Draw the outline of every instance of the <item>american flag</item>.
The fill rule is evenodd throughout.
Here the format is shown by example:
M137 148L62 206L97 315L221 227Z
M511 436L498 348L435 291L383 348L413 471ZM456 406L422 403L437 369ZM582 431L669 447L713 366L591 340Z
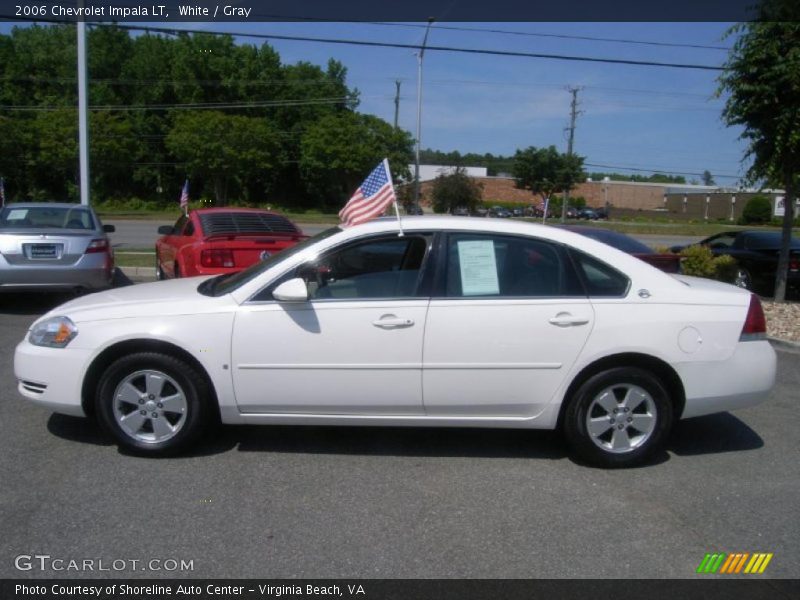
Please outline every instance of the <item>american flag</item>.
M348 227L363 223L381 215L392 202L396 202L396 198L389 169L388 160L384 159L369 175L339 213L340 218L343 226Z
M4 178L0 177L0 207L4 206L6 198L5 197Z
M189 202L189 181L187 178L183 187L180 198L180 207L185 210L189 209L188 208Z

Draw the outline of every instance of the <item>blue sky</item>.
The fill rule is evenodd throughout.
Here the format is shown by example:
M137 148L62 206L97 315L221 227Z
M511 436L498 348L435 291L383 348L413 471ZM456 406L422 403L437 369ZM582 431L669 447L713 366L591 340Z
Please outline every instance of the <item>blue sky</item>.
M720 184L734 184L743 172L744 145L738 140L739 130L726 127L721 120L722 99L713 98L719 72L428 51L424 56L423 75L422 146L444 151L513 154L518 147L555 145L565 151L570 97L567 86L582 86L574 149L589 163L691 173L709 169ZM447 29L452 27L609 38L722 47L730 47L733 39L722 39L730 23L515 23L434 23L428 42L432 45L710 65L721 65L727 56L724 50L654 46ZM324 65L330 56L348 66L348 82L362 93L359 110L393 121L395 80L401 79L400 126L416 133L417 59L412 50L275 40L271 42L286 63L304 60ZM311 23L203 23L191 25L198 28L420 44L425 29L406 25ZM242 42L262 42L242 37Z
M713 98L719 72L695 70L427 51L424 58L422 136L422 148L511 155L519 148L554 145L565 151L570 97L567 86L581 86L574 152L586 157L586 163L610 165L615 169L586 168L626 172L625 167L697 174L708 168L720 184L734 185L743 172L744 145L738 140L740 130L726 127L721 120L722 99ZM493 33L489 29L517 32L610 38L666 43L729 47L733 39L723 39L728 23L435 23L428 41L430 45L710 65L721 65L728 54L724 50L657 46ZM395 80L402 80L399 126L416 133L417 60L413 50L271 40L285 64L304 60L324 66L332 56L348 67L348 84L361 92L360 110L393 122ZM419 44L425 31L418 24L290 23L239 23L205 22L168 25L194 29L265 34L310 36ZM241 37L239 42L260 44L264 41ZM484 31L456 31L457 26Z

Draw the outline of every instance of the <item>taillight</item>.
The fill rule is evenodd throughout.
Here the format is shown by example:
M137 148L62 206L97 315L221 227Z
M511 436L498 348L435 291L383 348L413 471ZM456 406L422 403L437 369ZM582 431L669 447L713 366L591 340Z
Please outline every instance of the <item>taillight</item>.
M796 271L800 270L800 259L796 256L792 256L790 257L789 266L789 271Z
M108 252L109 248L108 241L105 239L95 239L90 242L85 252L87 254L91 253Z
M766 320L760 300L755 294L751 294L750 302L747 315L745 321L740 337L740 341L762 340L766 338Z
M232 251L228 249L215 249L211 250L203 250L201 253L201 265L204 267L213 268L228 267L226 268L234 267L235 265Z

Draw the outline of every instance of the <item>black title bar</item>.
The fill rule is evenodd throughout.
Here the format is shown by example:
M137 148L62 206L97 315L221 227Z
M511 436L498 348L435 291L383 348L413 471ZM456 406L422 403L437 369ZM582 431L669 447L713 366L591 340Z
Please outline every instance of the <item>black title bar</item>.
M0 597L4 600L146 600L317 600L342 598L348 600L481 600L493 598L508 600L611 600L672 600L677 597L683 600L740 600L786 600L800 598L800 580L776 580L710 576L687 580L473 580L386 580L358 579L310 580L205 580L199 579L171 580L103 579L93 580L0 580Z
M655 2L648 0L490 0L369 0L237 0L176 2L172 0L156 0L150 3L127 0L79 0L45 1L0 0L0 19L12 20L74 22L79 20L101 22L157 22L204 21L220 22L297 21L373 21L424 22L431 18L439 22L502 22L507 21L552 22L587 21L591 22L716 21L730 22L756 20L759 16L759 6L763 0L670 0L666 2Z

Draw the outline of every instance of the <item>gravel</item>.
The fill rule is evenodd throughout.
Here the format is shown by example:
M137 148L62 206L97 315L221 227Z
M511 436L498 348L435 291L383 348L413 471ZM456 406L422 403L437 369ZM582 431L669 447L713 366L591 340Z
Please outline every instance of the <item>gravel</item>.
M762 300L762 304L767 322L767 332L768 336L787 341L796 342L800 342L800 303L793 302L779 303L770 301Z

